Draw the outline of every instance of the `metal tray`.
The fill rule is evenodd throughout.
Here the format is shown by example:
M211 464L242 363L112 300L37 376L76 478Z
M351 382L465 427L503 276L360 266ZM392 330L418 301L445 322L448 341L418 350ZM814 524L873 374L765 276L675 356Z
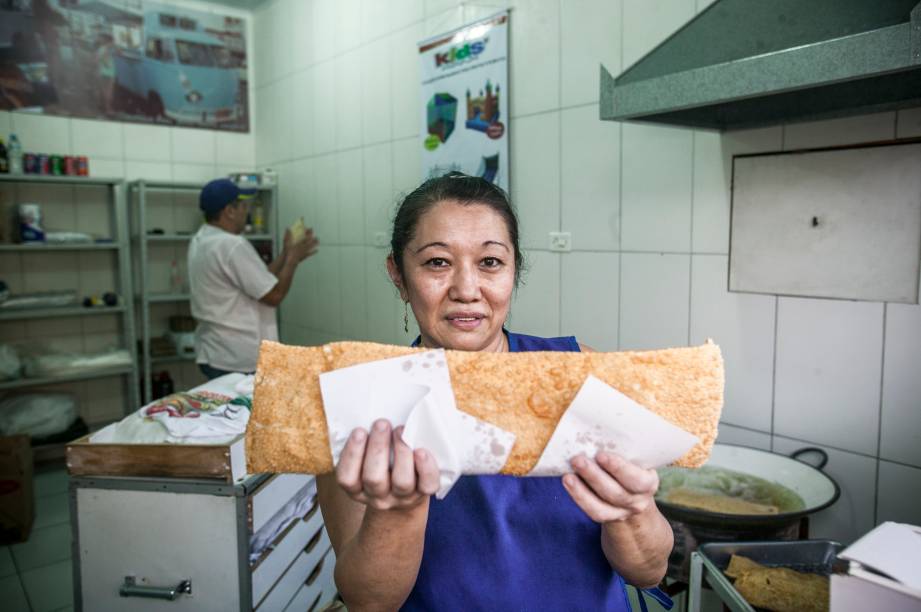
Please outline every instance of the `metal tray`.
M795 541L716 543L702 544L692 556L689 596L689 612L698 612L700 604L700 588L704 578L727 607L735 612L756 612L754 608L736 591L730 579L723 574L733 554L739 554L768 567L786 567L794 570L828 575L846 567L847 562L838 559L836 554L844 548L840 543L828 540L801 540Z

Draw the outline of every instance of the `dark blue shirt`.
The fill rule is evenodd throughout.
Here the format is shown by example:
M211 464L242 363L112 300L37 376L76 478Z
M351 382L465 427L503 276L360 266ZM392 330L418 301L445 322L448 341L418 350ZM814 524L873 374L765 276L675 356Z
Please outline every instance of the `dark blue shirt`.
M558 477L519 477L495 476L462 476L444 500L431 499L422 561L416 583L403 608L410 611L553 610L630 611L623 579L611 568L602 551L600 526L589 518L572 500ZM580 351L575 337L539 338L508 332L509 351Z

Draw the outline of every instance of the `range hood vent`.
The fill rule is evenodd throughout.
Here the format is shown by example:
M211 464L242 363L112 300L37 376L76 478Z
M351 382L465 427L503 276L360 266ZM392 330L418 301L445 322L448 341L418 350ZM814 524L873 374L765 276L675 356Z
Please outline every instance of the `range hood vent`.
M718 0L672 36L616 78L601 67L601 119L638 121L721 130L748 128L921 106L921 3L917 0Z

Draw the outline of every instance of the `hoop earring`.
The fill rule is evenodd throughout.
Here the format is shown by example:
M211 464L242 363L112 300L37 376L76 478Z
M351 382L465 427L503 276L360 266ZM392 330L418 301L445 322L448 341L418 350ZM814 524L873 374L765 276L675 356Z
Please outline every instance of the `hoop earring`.
M408 301L404 303L404 314L403 318L404 326L404 332L408 333L409 331L408 322L409 324L408 305Z

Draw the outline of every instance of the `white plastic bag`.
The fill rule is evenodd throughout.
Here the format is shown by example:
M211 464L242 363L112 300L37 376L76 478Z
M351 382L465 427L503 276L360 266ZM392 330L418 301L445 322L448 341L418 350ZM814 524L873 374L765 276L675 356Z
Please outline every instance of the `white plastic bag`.
M45 437L65 431L77 419L76 403L73 396L66 394L36 394L17 395L0 401L0 432L4 435L27 434L33 437Z
M35 352L23 356L23 374L27 377L61 376L81 373L89 370L130 365L132 361L131 355L126 349L112 349L112 350L91 354L69 353L52 353L39 354Z
M6 344L0 344L0 380L10 380L19 378L21 374L21 361L17 351L12 345Z

